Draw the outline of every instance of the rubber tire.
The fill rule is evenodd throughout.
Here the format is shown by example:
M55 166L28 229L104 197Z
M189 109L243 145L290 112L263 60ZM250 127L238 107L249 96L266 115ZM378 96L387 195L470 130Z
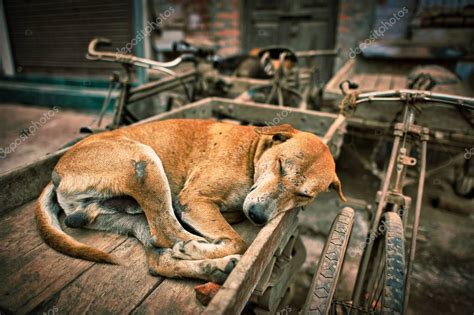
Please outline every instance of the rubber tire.
M384 241L385 249L385 276L383 280L383 290L380 314L403 314L405 275L405 260L404 237L403 224L399 215L394 212L387 212L384 214L385 230L382 236L378 237L376 241ZM368 271L375 266L374 263L378 264L382 262L374 262L373 256L369 262ZM373 288L367 288L362 292L371 292ZM367 277L371 274L368 272ZM375 255L375 251L371 252ZM366 283L369 281L366 278ZM374 243L374 250L376 245Z
M319 262L318 267L312 281L312 284L307 297L303 314L328 314L331 307L333 297L344 260L345 255L349 241L354 220L354 210L349 207L344 207L333 222Z

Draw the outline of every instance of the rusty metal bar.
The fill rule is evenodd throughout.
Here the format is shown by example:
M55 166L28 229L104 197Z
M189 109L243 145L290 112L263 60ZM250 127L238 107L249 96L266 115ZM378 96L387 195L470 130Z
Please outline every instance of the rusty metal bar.
M155 82L151 82L140 86L135 88L130 89L129 96L127 100L127 104L133 103L162 92L170 90L191 82L195 80L197 75L197 72L193 70L177 76L173 77L169 77Z
M398 150L400 143L400 135L395 135L394 143L393 143L391 155L387 171L387 174L384 182L382 191L380 199L371 227L369 231L369 236L376 232L383 210L385 206L385 201L388 189L391 179L396 159L398 155ZM355 288L353 296L353 301L354 305L358 306L360 301L361 294L365 276L373 245L373 242L368 242L366 248L364 252L357 276Z
M331 140L338 129L346 122L346 118L344 115L340 114L339 114L336 119L331 125L328 130L325 134L322 140L324 142L322 143L328 144Z
M421 165L419 181L416 204L412 235L411 241L410 252L407 268L405 283L404 301L403 314L407 314L408 305L409 299L409 295L411 284L410 280L413 268L413 264L415 256L416 246L416 241L419 225L421 210L424 187L426 172L427 143L427 139L426 135L422 135L421 150Z

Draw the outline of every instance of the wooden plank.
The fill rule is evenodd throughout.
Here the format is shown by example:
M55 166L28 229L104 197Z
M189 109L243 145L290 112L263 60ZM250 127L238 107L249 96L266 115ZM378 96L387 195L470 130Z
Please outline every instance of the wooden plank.
M152 122L168 119L189 118L203 119L207 118L211 118L211 106L212 98L206 98L201 100L167 112L156 115L140 121L132 125L139 125L147 123Z
M335 98L337 99L342 98L342 94L339 88L339 84L345 80L350 79L351 81L356 68L356 58L347 61L337 72L330 80L325 87L325 97Z
M38 236L35 218L34 217L34 208L36 204L36 201L32 201L13 211L5 214L0 217L0 260L2 268L5 268L6 264L11 262L15 263L16 258L23 256L30 251L43 243L43 242Z
M296 210L285 212L275 218L262 228L257 237L247 250L220 290L212 300L206 309L202 314L237 314L241 312L260 279L263 272L270 261L282 240L287 232L286 228L292 221L297 220L297 215L298 211Z
M402 89L407 88L407 79L405 75L394 75L392 78L392 83L391 81L390 89Z
M273 270L277 259L274 255L269 263L263 273L257 285L252 294L253 295L262 296L265 291L269 285L269 281L273 272Z
M11 209L19 206L37 197L42 190L50 180L52 170L61 156L65 153L67 149L63 149L45 157L39 159L23 167L17 168L0 175L0 205L1 203L0 213L4 212Z
M190 279L186 280L166 279L163 283L156 288L133 312L132 314L162 314L171 315L194 314L199 314L205 309L197 300L195 296L194 286L203 283L203 281Z
M375 91L375 89L377 81L378 74L367 74L363 73L365 74L361 74L357 75L354 79L354 82L358 83L359 85L358 91L362 92L366 92Z
M292 224L287 227L287 232L277 249L275 253L275 256L279 256L282 255L283 252L287 246L289 241L293 235L295 235L296 232L298 228L298 220L295 220L297 221L290 223Z
M375 86L375 90L378 91L389 90L392 80L392 75L380 74L377 81Z
M135 239L130 238L111 252L116 256L126 263L126 265L117 266L102 264L96 264L89 269L68 285L62 290L43 303L38 307L34 309L33 313L41 314L55 307L62 313L87 313L102 314L106 313L115 314L128 314L133 311L136 306L163 281L163 278L151 276L148 271L144 250L142 245Z
M266 291L258 300L260 307L274 312L278 306L279 302L286 292L289 285L292 279L297 272L301 267L305 260L306 256L306 252L303 244L300 238L297 238L295 245L295 255L291 259L288 264L284 269L282 273L273 279L272 284Z
M25 313L30 311L39 304L49 298L92 266L92 262L77 259L66 256L55 251L42 242L34 224L34 215L29 206L18 210L24 215L28 217L24 222L25 226L14 226L8 233L2 234L0 241L2 245L0 276L0 306L4 309L14 313ZM97 248L109 252L122 243L126 238L117 235L94 231L67 229L67 233L79 241L90 244ZM2 216L1 227L9 224L15 216L21 216L15 210ZM26 245L27 249L22 249L22 237ZM22 233L27 230L26 238ZM32 224L35 229L30 229Z
M135 124L141 124L165 119L186 118L209 118L213 116L222 116L261 125L271 125L287 123L298 129L315 133L319 135L324 135L326 131L336 118L336 114L308 110L304 110L286 107L282 108L273 105L248 102L244 102L233 100L213 97L201 100L171 111L157 115L141 121Z
M282 124L291 124L294 128L314 133L318 135L324 135L337 116L336 114L285 107L283 108L272 105L248 102L244 102L233 100L218 98L212 98L212 108L213 112L217 117L221 116L260 125L267 126Z
M293 255L293 251L295 244L295 242L298 237L298 231L295 231L285 247L281 255L282 258L288 260L288 261L290 260L292 255Z

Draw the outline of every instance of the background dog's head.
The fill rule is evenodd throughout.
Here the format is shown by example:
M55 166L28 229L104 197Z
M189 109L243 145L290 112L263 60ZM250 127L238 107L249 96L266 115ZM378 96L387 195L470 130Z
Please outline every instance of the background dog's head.
M345 201L340 182L336 174L334 160L327 146L315 135L293 129L289 124L271 127L263 127L255 129L259 136L259 140L255 153L254 163L255 167L254 178L254 184L246 198L243 206L245 215L255 224L265 224L281 212L309 204L322 192L326 191L330 188L334 188L341 199Z

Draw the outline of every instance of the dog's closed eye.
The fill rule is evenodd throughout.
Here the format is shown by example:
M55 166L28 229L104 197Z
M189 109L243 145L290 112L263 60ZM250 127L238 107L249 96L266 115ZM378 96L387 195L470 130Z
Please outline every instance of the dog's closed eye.
M280 158L279 160L278 158L278 162L279 172L281 176L285 176L286 174L286 173L283 167L283 163Z

